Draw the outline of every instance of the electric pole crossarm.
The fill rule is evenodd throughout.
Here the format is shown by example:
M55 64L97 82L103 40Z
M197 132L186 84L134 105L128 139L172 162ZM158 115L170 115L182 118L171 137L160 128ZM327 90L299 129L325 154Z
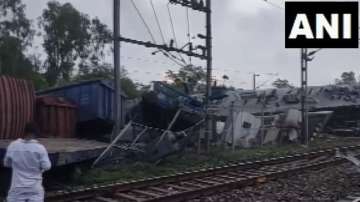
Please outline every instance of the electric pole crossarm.
M207 59L207 56L205 55L198 54L190 51L186 51L172 47L169 47L165 45L160 45L154 44L150 42L147 42L136 40L123 37L119 37L120 41L121 41L138 45L141 45L150 48L155 48L164 50L170 52L176 52L184 54L188 56L196 57L201 59L203 60Z
M189 1L191 0L170 0L169 2L173 4L178 4L182 6L192 8L194 10L202 12L209 13L210 11L210 9L205 5L204 5L203 1L199 1L202 3L197 3L197 2L193 0Z

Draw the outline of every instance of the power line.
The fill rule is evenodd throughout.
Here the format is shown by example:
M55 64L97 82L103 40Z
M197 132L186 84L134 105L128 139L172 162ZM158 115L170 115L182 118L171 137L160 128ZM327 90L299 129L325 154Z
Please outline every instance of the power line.
M202 55L193 52L192 44L191 43L190 27L189 12L187 8L187 12L188 33L189 45L189 51L184 51L183 48L179 49L180 48L174 48L171 41L170 46L168 46L165 40L164 34L161 28L160 22L153 1L150 2L156 19L156 22L159 28L161 36L163 40L164 44L162 45L158 45L154 36L149 26L144 17L137 6L134 0L130 0L145 27L152 40L152 44L151 42L146 42L123 37L120 37L120 40L125 42L144 46L150 48L155 48L158 50L152 53L153 55L160 52L166 57L168 58L175 63L183 68L186 64L187 65L185 61L182 57L180 58L177 57L170 52L172 52L183 53L189 56L190 63L191 65L191 58L192 56L202 58L206 57L206 55L203 51ZM178 2L173 2L176 3ZM171 17L171 12L170 15Z
M121 58L135 61L144 62L158 64L169 65L170 63L163 61L150 59L146 58L134 57L130 56L126 56L122 55Z
M264 2L269 4L270 5L274 7L282 10L283 8L280 6L274 3L269 1L270 0L263 0Z
M140 11L136 5L134 1L135 0L131 0L132 4L134 7L138 15L142 21L148 32L154 44L155 43L156 43L155 37L154 36L151 31L150 27L149 27Z
M172 34L174 39L175 47L178 48L178 43L176 35L174 26L173 19L170 8L170 3L168 3L167 6L167 8L169 16L171 26Z
M204 54L200 54L195 52L183 50L184 49L179 49L165 45L160 45L149 42L146 42L138 40L128 38L124 37L120 37L119 39L124 42L139 45L144 46L148 48L155 48L160 50L156 52L162 51L171 52L176 52L184 54L190 56L196 57L200 59L204 59L208 57L208 56Z
M131 0L132 4L134 7L137 13L147 30L151 38L153 43L157 43L156 42L154 35L153 35L149 26L146 22L145 19L136 5L135 1L133 0ZM159 51L163 53L165 57L169 58L171 60L176 64L182 67L185 66L181 64L173 58L171 58L174 57L177 58L169 53L166 53L164 50L160 49L158 49ZM172 57L170 57L169 55L173 56Z
M162 50L161 51L165 57L169 58L171 60L176 64L182 67L186 66L182 64L176 60L177 59L177 58L175 56ZM172 58L176 58L175 60ZM169 56L171 55L172 57Z
M161 33L161 37L162 39L164 44L166 44L166 41L161 27L157 13L155 9L155 7L153 3L153 0L150 0L150 3L155 17L157 25L159 29L160 35Z
M167 8L169 16L171 27L173 37L176 49L177 48L179 48L178 44L178 40L177 39L174 25L173 20L173 19L170 8L170 1L167 5ZM184 63L185 63L185 60L179 52L178 54L179 56Z

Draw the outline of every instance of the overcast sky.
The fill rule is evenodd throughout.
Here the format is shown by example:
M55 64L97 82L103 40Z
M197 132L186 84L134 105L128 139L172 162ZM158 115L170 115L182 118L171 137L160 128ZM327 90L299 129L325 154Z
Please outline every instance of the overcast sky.
M283 0L268 0L272 5L261 0L213 0L213 55L215 76L219 79L225 74L231 78L227 83L240 88L252 88L252 72L262 74L258 81L258 85L265 84L261 87L269 87L272 81L278 77L288 79L293 85L300 85L300 51L296 49L285 49L284 38L284 10L277 7L284 7ZM309 64L309 85L324 85L332 83L343 71L353 71L360 75L360 49L323 49L317 54L315 60ZM168 69L176 70L180 67L163 56L150 54L155 50L147 49L134 45L122 44L121 62L129 72L131 77L137 81L148 82L152 80L164 80L164 74ZM141 40L150 41L151 38L132 5L130 0L121 0L121 32L123 36ZM60 0L60 2L71 2L79 11L98 18L112 29L112 0ZM177 5L171 5L170 9L174 19L176 35L180 46L187 43L187 26L186 9ZM158 43L163 43L160 35L149 0L134 0L143 15ZM168 0L153 0L166 41L171 39L172 35L167 5ZM205 16L197 12L189 11L191 36L195 36L199 33L205 33ZM26 10L28 17L35 20L46 6L47 0L23 0L27 6ZM193 59L193 64L205 67L205 62ZM203 40L193 40L197 44L203 44ZM278 73L277 77L269 73ZM41 47L37 50L41 53Z

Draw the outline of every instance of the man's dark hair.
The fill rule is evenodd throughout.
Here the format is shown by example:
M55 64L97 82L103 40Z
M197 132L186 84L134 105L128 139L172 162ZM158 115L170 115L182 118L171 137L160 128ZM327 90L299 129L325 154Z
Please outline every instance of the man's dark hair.
M35 123L31 122L28 122L25 126L24 131L25 135L31 134L32 135L36 137L38 136L38 131Z

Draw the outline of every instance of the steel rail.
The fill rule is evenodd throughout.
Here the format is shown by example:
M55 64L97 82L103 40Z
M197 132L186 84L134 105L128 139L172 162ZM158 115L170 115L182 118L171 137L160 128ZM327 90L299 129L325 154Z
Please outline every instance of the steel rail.
M265 181L310 169L316 169L347 162L342 159L335 158L336 149L326 149L313 152L303 153L282 157L266 159L266 160L231 164L225 166L210 168L189 172L179 173L172 175L122 183L116 183L100 186L96 186L70 191L61 191L48 194L45 200L50 202L57 201L77 201L81 202L86 201L149 201L181 201L199 196L221 190L227 190L238 187L254 184ZM338 147L338 149L347 150L353 150L360 149L360 146L349 146L347 147Z

